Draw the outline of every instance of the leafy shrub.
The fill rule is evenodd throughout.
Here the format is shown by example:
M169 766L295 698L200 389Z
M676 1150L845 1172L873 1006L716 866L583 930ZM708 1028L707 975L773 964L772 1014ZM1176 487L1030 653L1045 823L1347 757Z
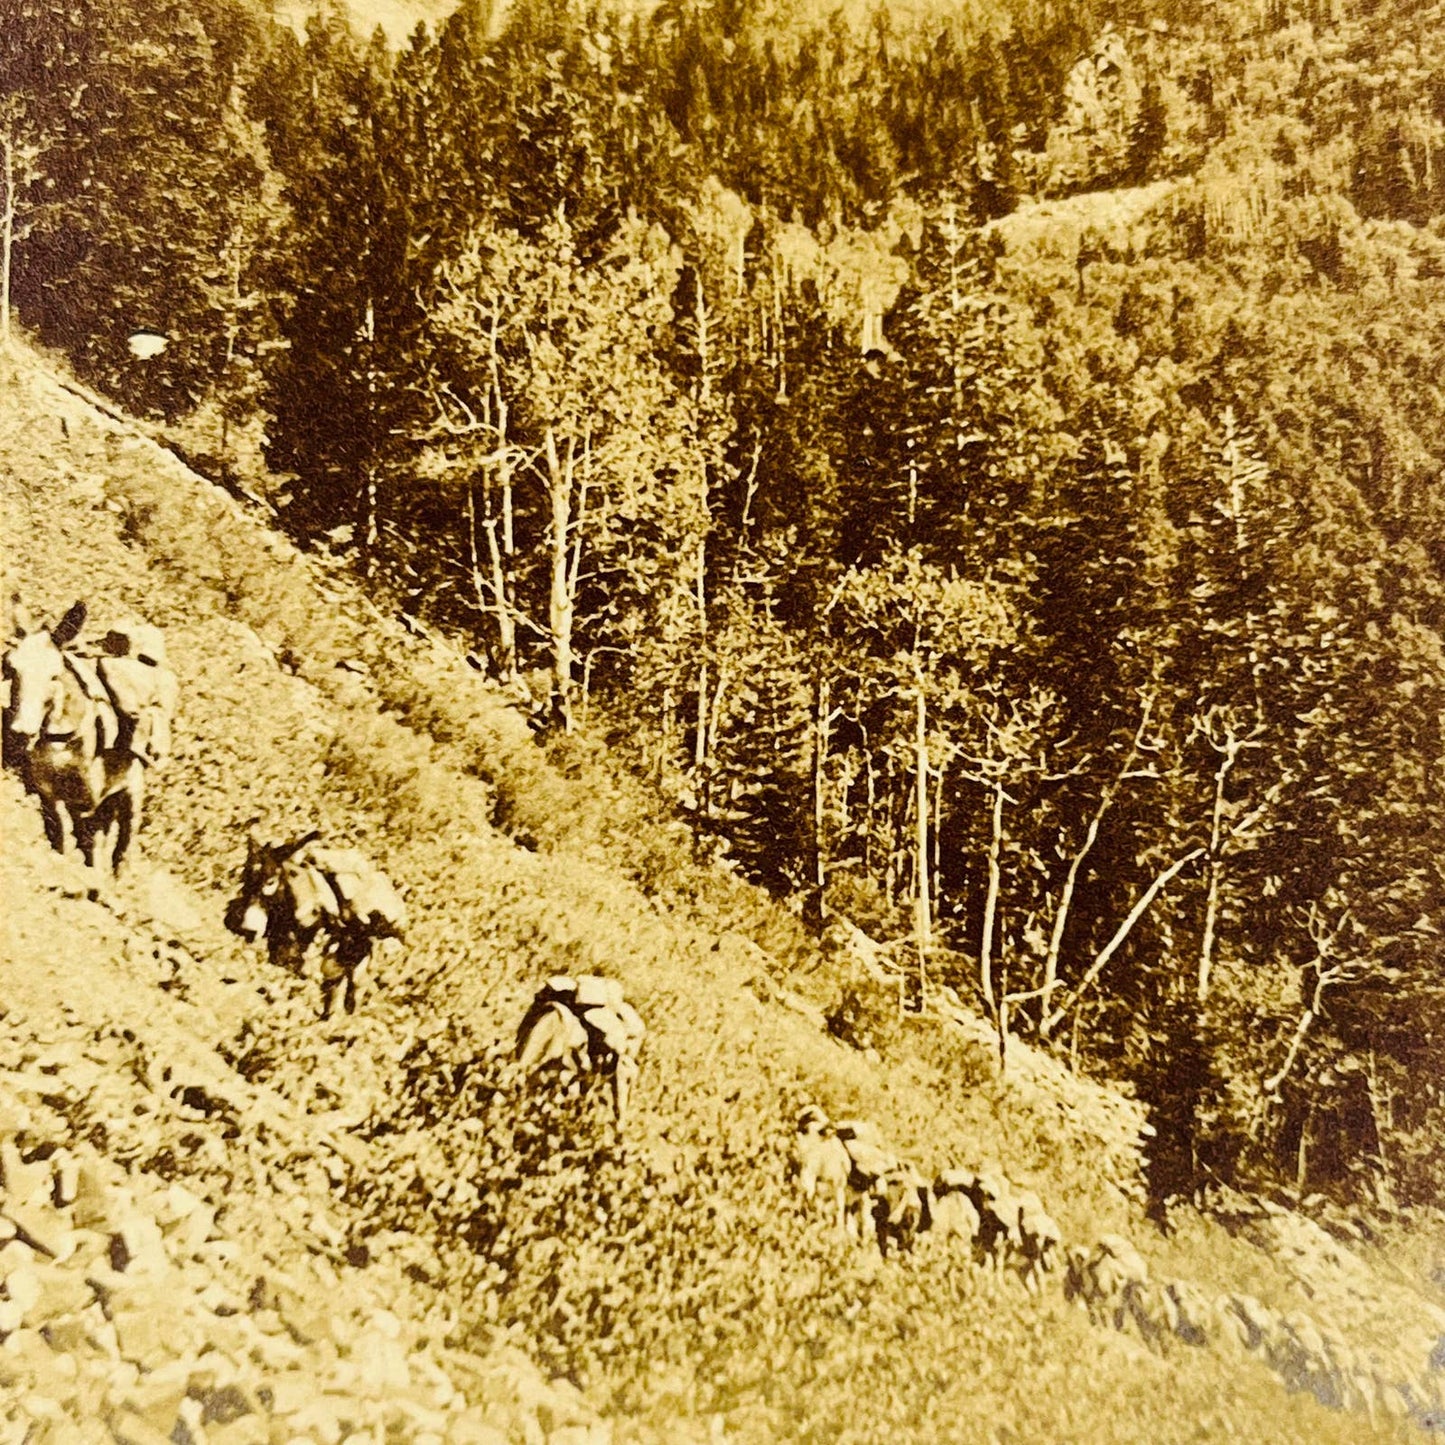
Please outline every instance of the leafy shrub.
M829 1034L861 1052L873 1051L880 1055L890 1053L898 1041L900 1004L898 996L883 985L870 980L851 982L844 987L836 1002L825 1014L825 1023Z

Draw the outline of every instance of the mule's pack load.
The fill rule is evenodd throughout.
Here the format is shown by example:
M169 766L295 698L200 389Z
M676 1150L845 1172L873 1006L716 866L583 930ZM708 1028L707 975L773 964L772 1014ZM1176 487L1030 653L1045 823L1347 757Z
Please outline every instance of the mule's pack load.
M170 753L172 720L178 696L178 680L167 664L163 632L147 623L134 623L110 628L102 643L102 654L96 664L97 673L115 709L119 726L118 744L149 765L163 761Z
M324 846L311 842L298 849L284 864L296 909L296 921L305 928L329 918L345 924L355 923L374 935L400 934L406 923L405 905L389 879L358 850Z
M359 850L321 844L315 829L286 844L260 844L253 835L249 840L240 894L228 905L227 926L252 942L265 938L273 961L304 971L308 950L317 942L324 1011L329 1017L339 999L353 1013L374 942L380 939L402 939L407 921L405 904L389 878Z
M549 977L534 1002L556 1003L575 1016L591 1036L599 1039L618 1058L633 1056L645 1032L645 1026L636 1009L625 998L617 980L595 975L585 974L580 976L556 975Z
M550 976L538 990L518 1030L517 1057L528 1074L549 1065L558 1066L565 1077L603 1073L611 1076L616 1117L620 1127L625 1116L631 1084L638 1073L638 1056L646 1029L640 1014L625 998L618 981L589 973L575 977L561 974Z

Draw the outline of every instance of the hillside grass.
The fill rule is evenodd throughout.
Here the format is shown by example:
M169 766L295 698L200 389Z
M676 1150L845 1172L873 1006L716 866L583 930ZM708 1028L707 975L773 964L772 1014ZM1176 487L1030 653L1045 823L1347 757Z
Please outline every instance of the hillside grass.
M1168 1253L1100 1167L1100 1145L1064 1106L1048 1109L937 1020L904 1020L880 1062L844 1045L774 998L779 981L824 1002L848 982L781 908L693 858L678 825L649 816L640 786L608 776L583 747L541 748L518 715L447 647L411 638L221 495L144 442L108 428L26 366L1 377L0 456L9 557L5 587L50 616L83 594L98 625L125 611L163 625L183 687L176 754L156 780L138 847L212 902L211 939L243 858L248 824L281 837L316 825L371 852L404 890L414 918L404 955L379 967L385 993L374 1021L324 1045L330 1060L367 1046L386 1083L363 1128L377 1166L347 1202L378 1233L401 1230L427 1242L431 1283L456 1305L460 1338L511 1328L642 1439L677 1440L682 1421L713 1418L736 1440L1308 1441L1318 1445L1398 1437L1394 1424L1343 1416L1285 1392L1257 1362L1180 1349L1162 1361L1129 1337L1096 1330L1054 1290L1034 1303L1015 1282L925 1254L889 1263L840 1245L800 1209L787 1173L791 1121L804 1098L874 1119L924 1170L994 1159L1041 1195L1073 1239L1124 1228L1158 1258ZM504 1053L536 981L560 969L618 976L650 1025L642 1079L626 1143L613 1140L591 1105L519 1105ZM257 1079L305 1039L258 1039L254 1028L244 1054Z

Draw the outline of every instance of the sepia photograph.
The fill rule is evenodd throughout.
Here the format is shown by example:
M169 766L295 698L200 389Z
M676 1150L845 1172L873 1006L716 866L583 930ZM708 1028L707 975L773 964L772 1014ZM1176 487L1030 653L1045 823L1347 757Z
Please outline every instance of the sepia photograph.
M0 0L0 1445L1410 1445L1445 1431L1445 0Z

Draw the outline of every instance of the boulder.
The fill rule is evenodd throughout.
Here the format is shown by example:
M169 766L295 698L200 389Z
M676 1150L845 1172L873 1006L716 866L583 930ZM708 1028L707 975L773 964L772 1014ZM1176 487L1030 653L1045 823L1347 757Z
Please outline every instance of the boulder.
M288 1418L297 1414L316 1399L318 1391L307 1373L303 1371L270 1374L261 1388L261 1393L270 1400L270 1409L273 1416Z
M147 1215L137 1212L131 1214L121 1222L111 1235L110 1258L112 1268L125 1274L162 1274L170 1270L170 1261L165 1249L162 1232L155 1219Z
M110 1416L109 1422L112 1435L117 1445L172 1445L169 1432L158 1429L145 1418L132 1410L123 1408Z
M446 1439L449 1445L510 1445L508 1433L489 1421L481 1409L473 1407L452 1416L448 1419Z
M216 1424L205 1428L206 1445L269 1445L270 1429L266 1420L261 1415L249 1414L224 1424Z
M79 1313L70 1313L48 1319L41 1327L42 1335L52 1349L58 1353L73 1355L90 1346L91 1329L88 1321Z
M332 1394L314 1394L310 1400L285 1418L286 1428L295 1436L309 1437L316 1445L338 1445L343 1433L343 1424L354 1416L354 1408L347 1399Z
M27 1318L36 1323L83 1310L92 1302L93 1292L80 1271L38 1261L14 1272L6 1283L11 1300L26 1299L25 1310Z
M205 921L189 890L165 869L155 865L144 882L143 904L152 917L171 933L183 935L197 932L204 927Z
M75 1202L78 1193L80 1168L79 1161L63 1150L52 1157L52 1201L57 1208L67 1208Z
M14 1366L21 1377L28 1381L30 1387L65 1404L75 1398L78 1367L75 1358L54 1352L39 1332L29 1327L22 1327L9 1334L4 1343L3 1352L6 1364Z
M202 1411L201 1420L206 1427L229 1424L245 1415L261 1413L259 1397L235 1379L222 1383L207 1383L198 1389L196 1379L193 1373L188 1383L188 1393L199 1402Z
M23 1266L31 1264L38 1258L38 1252L33 1246L18 1238L13 1238L0 1247L0 1281L6 1280L13 1271Z
M315 1291L305 1294L283 1286L276 1289L276 1307L290 1334L303 1345L310 1345L324 1339L332 1338L332 1314L325 1296Z
M22 1158L19 1148L12 1139L6 1139L0 1146L0 1183L3 1183L8 1212L11 1205L24 1204L37 1198L43 1193L48 1196L51 1182L51 1169L48 1160L29 1163ZM47 1084L53 1085L54 1080L46 1080Z
M36 1264L30 1263L13 1270L6 1279L6 1290L11 1303L19 1306L22 1318L33 1313L42 1296L42 1290Z
M66 1260L74 1252L75 1244L73 1233L65 1216L57 1213L47 1204L41 1205L12 1202L5 1205L5 1213L15 1226L18 1237L40 1251L58 1261ZM48 1171L44 1188L48 1191L49 1179Z
M128 1294L113 1298L110 1309L110 1319L115 1331L117 1346L121 1358L143 1369L153 1370L177 1357L195 1353L203 1341L197 1321L177 1306L177 1301L162 1290L153 1296Z
M155 1429L168 1436L176 1424L182 1402L187 1395L187 1373L183 1370L163 1368L140 1377L124 1397L122 1408L139 1416Z
M569 1425L549 1432L547 1436L547 1445L612 1445L613 1434L610 1422L594 1421L584 1425Z
M113 1223L111 1216L113 1201L98 1167L91 1162L81 1162L77 1173L75 1197L72 1202L71 1215L75 1225L86 1228L99 1227L108 1231Z
M1253 1351L1262 1346L1272 1333L1274 1321L1272 1313L1254 1297L1240 1293L1232 1293L1227 1298L1227 1311L1239 1342L1247 1349Z

